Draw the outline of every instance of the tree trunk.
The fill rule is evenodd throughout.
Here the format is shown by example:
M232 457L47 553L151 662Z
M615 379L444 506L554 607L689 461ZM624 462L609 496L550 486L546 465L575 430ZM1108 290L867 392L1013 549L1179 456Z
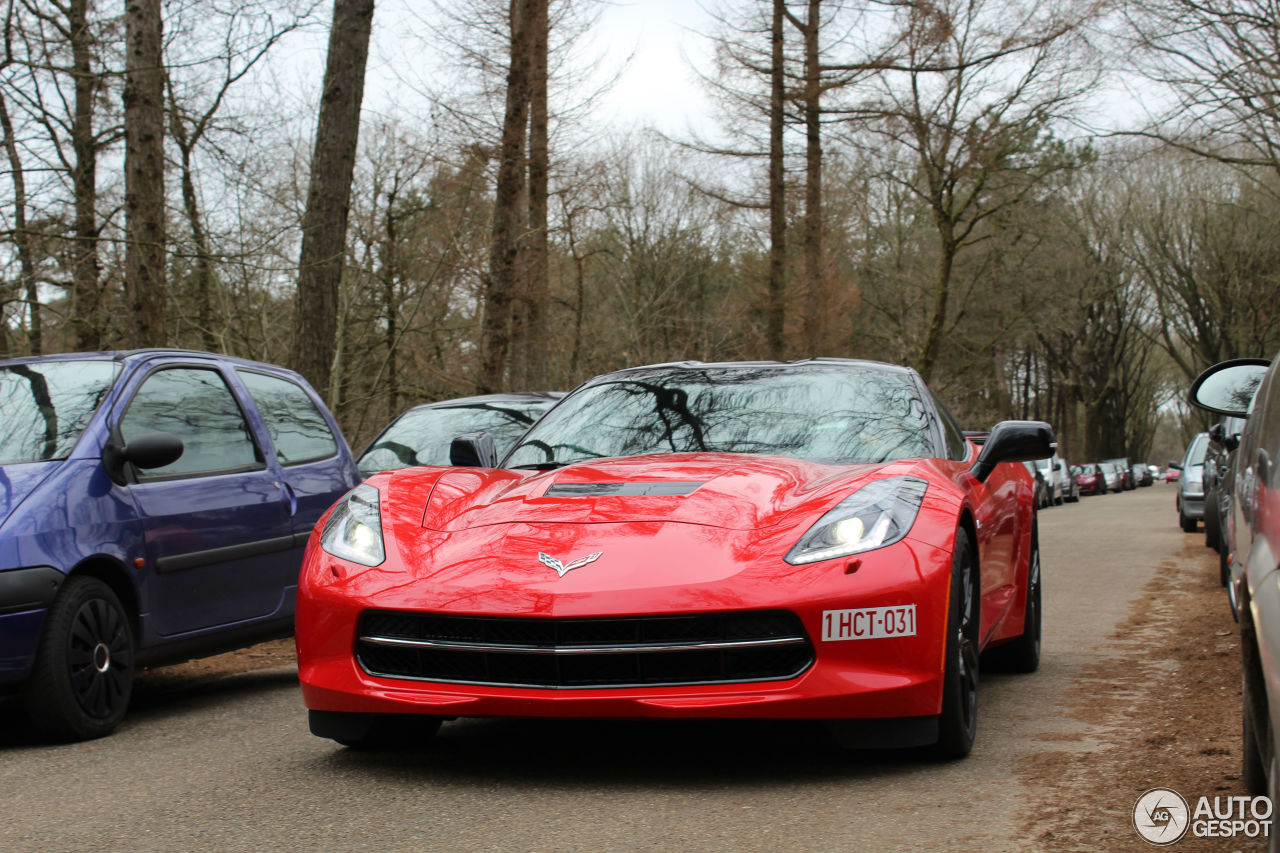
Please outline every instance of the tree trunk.
M303 233L293 328L292 365L320 391L330 388L330 376L337 347L338 317L338 296L343 269L350 196L358 143L360 114L374 5L373 0L335 0L321 103L313 153L308 198L302 225Z
M21 161L13 131L12 122L5 99L0 94L0 129L4 134L4 147L9 164L13 193L13 239L18 255L18 289L27 309L27 354L43 354L42 322L37 282L31 244L31 236L27 228L26 214L27 202L24 167Z
M125 127L125 207L126 229L125 291L137 325L138 342L143 346L156 347L166 345L165 309L166 305L164 155L164 72L162 56L162 31L161 0L126 0L125 11L127 47L125 85L123 98Z
M934 285L933 302L927 328L916 358L915 368L926 382L930 379L939 351L948 308L950 285L957 247L952 222L939 217L937 224L940 236L938 270Z
M96 207L96 161L98 146L94 130L94 96L99 83L92 70L92 35L88 22L89 0L69 0L68 19L72 49L75 103L71 137L74 158L72 177L74 200L71 319L77 349L85 351L103 350L107 342L102 310L102 289L100 280L99 235Z
M805 291L804 343L810 354L817 355L824 342L826 326L821 296L822 216L822 149L820 115L821 83L821 70L819 62L820 0L809 0L807 22L803 31L805 59L803 109L805 121L806 141L805 215L803 229L803 248Z
M520 202L525 184L525 138L529 114L528 84L531 71L532 29L527 0L511 0L510 11L511 33L510 65L508 70L505 114L500 150L488 275L483 284L483 316L481 332L481 370L476 389L481 393L493 393L504 389L511 341L512 307L516 292L517 255L519 248L519 226L524 217Z
M774 0L771 33L771 83L770 116L769 183L770 238L766 320L766 339L768 352L772 358L780 360L785 357L786 192L784 160L785 107L784 0Z
M528 154L527 275L526 291L527 299L524 350L526 388L541 389L548 383L548 352L545 316L549 290L548 235L549 131L548 84L548 55L549 23L548 0L526 0L531 28L529 93L530 113Z

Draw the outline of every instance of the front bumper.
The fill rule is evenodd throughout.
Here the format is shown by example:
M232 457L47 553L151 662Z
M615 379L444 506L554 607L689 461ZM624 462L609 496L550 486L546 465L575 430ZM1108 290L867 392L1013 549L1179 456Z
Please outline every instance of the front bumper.
M40 634L48 610L66 576L62 572L48 566L4 570L0 572L0 684L8 684L23 680L28 676L37 650Z
M461 615L572 619L786 609L798 615L815 650L814 663L797 676L777 681L647 686L550 688L400 679L368 674L355 659L359 614L370 609L460 613L448 603L458 598L458 590L419 579L411 584L413 600L440 604L407 608L401 584L376 592L361 592L361 583L336 581L350 566L312 548L303 569L295 630L304 703L310 710L347 713L580 718L728 718L875 719L931 716L940 713L951 555L929 545L905 542L861 557L856 573L847 570L848 559L775 574L776 583L727 588L713 585L624 590L558 599L554 607L533 617L533 598L513 606L510 589L495 593L488 609L474 605ZM915 623L913 635L824 641L824 616L837 611L914 605Z

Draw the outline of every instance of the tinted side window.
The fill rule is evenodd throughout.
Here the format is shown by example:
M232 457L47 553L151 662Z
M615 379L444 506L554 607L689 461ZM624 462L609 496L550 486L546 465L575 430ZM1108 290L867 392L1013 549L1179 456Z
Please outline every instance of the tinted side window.
M220 374L216 370L195 368L162 369L148 377L133 398L118 427L126 443L140 435L152 432L169 432L182 439L184 447L181 457L171 465L139 472L142 478L208 473L262 466L262 459L239 405Z
M938 412L941 430L944 439L947 458L961 462L967 455L967 442L961 429L951 413L936 395L930 389L929 393Z
M324 417L303 388L288 379L257 372L237 370L237 373L248 389L265 423L276 449L277 460L285 466L332 456L337 452L338 445Z

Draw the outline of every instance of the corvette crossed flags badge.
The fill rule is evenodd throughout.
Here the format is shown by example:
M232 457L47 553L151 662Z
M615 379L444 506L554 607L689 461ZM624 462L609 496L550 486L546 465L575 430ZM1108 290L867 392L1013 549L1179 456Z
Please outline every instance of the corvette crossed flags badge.
M558 559L547 554L539 552L538 559L545 565L556 570L560 578L565 576L569 571L586 565L596 560L602 556L602 552L591 553L585 557L578 559L567 564L563 563Z

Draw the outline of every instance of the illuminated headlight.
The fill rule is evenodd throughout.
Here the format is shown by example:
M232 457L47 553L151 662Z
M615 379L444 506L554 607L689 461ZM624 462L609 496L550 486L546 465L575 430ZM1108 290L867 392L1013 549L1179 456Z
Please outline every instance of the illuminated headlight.
M379 494L376 488L362 483L347 494L334 509L325 526L320 539L321 547L327 552L339 558L371 567L381 564L385 558L383 538L379 507Z
M870 551L898 542L911 530L927 488L926 481L912 477L894 477L872 482L852 494L823 516L810 528L785 557L787 563L798 565Z

